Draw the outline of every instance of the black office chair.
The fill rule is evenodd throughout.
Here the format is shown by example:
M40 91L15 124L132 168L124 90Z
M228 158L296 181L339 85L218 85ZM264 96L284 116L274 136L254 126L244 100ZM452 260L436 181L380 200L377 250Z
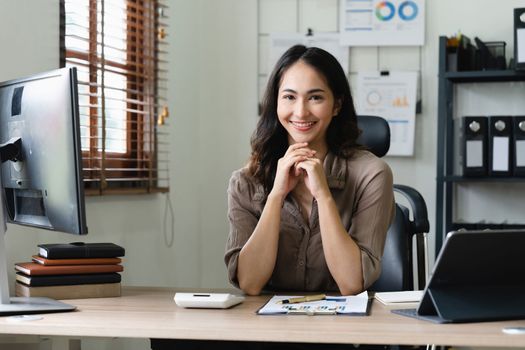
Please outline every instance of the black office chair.
M368 290L372 291L390 291L417 290L425 288L427 265L426 244L426 234L429 230L429 224L426 205L425 201L418 191L408 186L394 184L394 191L404 196L410 205L410 209L396 202L396 212L395 219L388 231L382 261L382 271L380 277ZM390 145L390 129L386 120L380 117L372 116L358 116L358 125L362 132L358 140L360 144L366 147L378 157L382 157L388 152ZM416 239L417 283L414 285L413 242L414 235ZM413 221L409 218L412 211Z

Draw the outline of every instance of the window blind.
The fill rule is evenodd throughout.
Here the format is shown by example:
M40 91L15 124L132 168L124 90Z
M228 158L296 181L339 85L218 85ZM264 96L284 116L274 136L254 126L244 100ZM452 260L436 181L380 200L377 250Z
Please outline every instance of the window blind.
M79 102L85 193L89 195L164 192L169 191L169 170L168 166L169 150L169 109L167 105L167 56L168 52L167 37L167 6L158 0L60 0L60 10L61 66L77 66L78 78Z

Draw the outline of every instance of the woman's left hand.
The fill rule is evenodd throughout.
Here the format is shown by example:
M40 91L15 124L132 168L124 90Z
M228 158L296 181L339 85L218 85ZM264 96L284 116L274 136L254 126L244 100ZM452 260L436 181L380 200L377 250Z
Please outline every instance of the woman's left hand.
M323 168L322 162L320 159L312 157L298 163L296 166L297 169L302 170L305 184L314 198L318 199L324 196L330 195L330 192L326 178Z

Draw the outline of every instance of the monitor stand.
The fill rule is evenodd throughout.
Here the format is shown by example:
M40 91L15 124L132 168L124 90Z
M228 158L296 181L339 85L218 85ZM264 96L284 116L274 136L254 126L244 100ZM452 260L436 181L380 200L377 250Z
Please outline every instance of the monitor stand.
M50 298L40 297L9 297L9 286L7 268L7 259L5 245L6 221L5 214L5 199L1 184L1 176L0 179L0 316L32 314L71 311L76 309L76 307ZM4 158L2 152L2 163L8 159ZM4 145L0 145L3 150Z

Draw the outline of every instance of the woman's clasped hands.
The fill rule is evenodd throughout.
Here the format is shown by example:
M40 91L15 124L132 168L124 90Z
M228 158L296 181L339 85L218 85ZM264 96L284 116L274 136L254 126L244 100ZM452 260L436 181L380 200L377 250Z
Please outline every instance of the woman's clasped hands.
M309 148L307 142L291 144L283 157L279 159L276 172L272 194L277 195L284 199L288 193L294 189L302 180L304 183L314 198L318 199L322 196L330 193L323 168L322 161L316 157L316 151Z

